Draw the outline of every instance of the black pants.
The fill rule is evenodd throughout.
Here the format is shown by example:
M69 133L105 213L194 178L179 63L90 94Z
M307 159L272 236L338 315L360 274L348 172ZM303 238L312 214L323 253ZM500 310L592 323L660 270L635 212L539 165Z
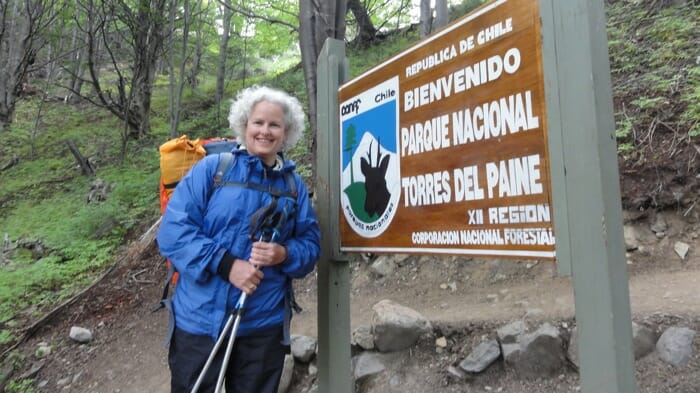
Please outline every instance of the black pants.
M283 331L281 326L254 336L242 337L236 337L234 346L226 373L225 388L227 393L276 393L282 372L285 354L289 353L289 347L282 344ZM193 335L176 328L170 343L169 354L169 362L171 373L171 393L190 393L215 343L210 336ZM214 393L228 341L226 340L221 346L197 393Z

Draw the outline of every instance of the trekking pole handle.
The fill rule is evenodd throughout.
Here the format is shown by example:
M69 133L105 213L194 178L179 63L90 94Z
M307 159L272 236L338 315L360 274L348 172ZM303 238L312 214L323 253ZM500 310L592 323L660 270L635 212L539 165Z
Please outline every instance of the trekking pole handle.
M235 309L242 309L248 296L245 292L241 291L241 296L240 296L236 305ZM263 236L262 233L259 240L261 241L263 240ZM260 268L256 265L252 265L257 269L259 269ZM273 236L274 238L274 233Z

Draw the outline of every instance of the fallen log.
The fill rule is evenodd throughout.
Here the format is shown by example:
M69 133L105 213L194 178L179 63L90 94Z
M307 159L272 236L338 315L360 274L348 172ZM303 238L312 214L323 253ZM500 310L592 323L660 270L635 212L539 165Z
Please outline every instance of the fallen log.
M68 139L66 142L72 154L73 154L81 168L82 172L85 176L95 176L95 169L93 166L80 152L72 139Z
M15 155L14 154L12 158L7 164L3 165L0 169L0 172L4 171L18 164L19 160L17 156Z

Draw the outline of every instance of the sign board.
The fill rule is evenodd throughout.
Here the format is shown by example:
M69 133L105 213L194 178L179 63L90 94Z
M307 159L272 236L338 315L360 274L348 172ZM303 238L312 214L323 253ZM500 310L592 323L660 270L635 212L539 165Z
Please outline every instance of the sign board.
M490 256L554 260L555 247L545 106L538 0L501 0L489 3L395 56L342 85L338 91L340 138L340 249L344 252L380 252Z

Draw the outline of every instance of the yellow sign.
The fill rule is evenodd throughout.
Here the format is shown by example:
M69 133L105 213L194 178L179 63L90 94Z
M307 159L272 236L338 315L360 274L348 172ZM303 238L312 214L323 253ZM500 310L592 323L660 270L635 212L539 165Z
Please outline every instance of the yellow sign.
M341 251L445 254L542 259L554 259L553 211L551 197L538 0L502 0L491 2L345 84L339 90L341 171L340 210Z

